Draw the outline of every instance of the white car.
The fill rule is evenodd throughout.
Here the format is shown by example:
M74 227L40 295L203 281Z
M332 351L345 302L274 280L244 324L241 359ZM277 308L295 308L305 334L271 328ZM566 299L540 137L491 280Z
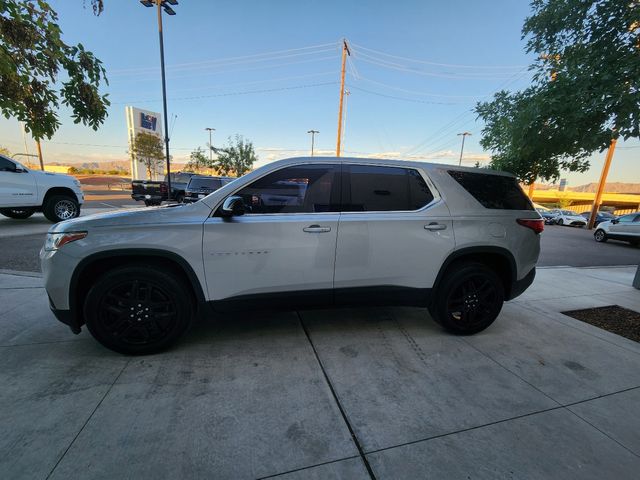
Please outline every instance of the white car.
M196 203L93 215L53 225L40 255L44 281L54 315L78 334L85 323L91 334L106 347L127 354L151 353L170 346L188 329L196 311L210 312L255 309L287 309L357 305L403 305L428 307L432 317L450 332L469 335L487 328L498 315L504 302L521 294L533 281L544 223L512 175L493 171L418 162L328 157L286 159L267 165L229 183Z
M633 245L640 245L640 212L624 215L616 219L599 223L594 233L594 239L598 242L605 242L610 239L626 241Z
M28 169L17 161L0 155L0 214L15 219L26 219L36 212L41 211L49 221L56 222L72 219L79 216L84 197L79 181L72 176Z
M553 218L553 222L558 225L572 226L583 227L587 224L587 220L582 216L570 210L558 210Z

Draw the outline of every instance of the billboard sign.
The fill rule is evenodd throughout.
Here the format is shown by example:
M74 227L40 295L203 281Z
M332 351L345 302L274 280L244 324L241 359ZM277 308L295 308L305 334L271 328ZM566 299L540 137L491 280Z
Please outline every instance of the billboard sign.
M130 150L131 171L132 179L151 180L158 178L163 173L163 168L159 168L157 172L152 172L152 178L148 178L147 171L143 163L137 161L134 154L135 138L138 133L146 133L155 135L162 138L161 117L159 113L149 111L130 106L126 106L125 110L127 121L129 152Z

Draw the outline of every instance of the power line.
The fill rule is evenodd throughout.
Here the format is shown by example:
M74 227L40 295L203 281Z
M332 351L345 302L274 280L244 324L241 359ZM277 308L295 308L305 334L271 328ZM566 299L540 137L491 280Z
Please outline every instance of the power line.
M386 98L394 99L409 102L425 104L444 105L454 105L459 104L454 102L438 102L425 100L415 99L390 95L365 89L354 85L349 85L349 88L351 88L370 94Z
M389 57L428 65L448 67L450 68L489 69L517 69L526 68L526 66L518 65L501 66L487 65L474 65L454 64L442 63L417 59L386 53L381 51L368 48L357 44L353 44L357 51L359 49L371 52L372 53Z

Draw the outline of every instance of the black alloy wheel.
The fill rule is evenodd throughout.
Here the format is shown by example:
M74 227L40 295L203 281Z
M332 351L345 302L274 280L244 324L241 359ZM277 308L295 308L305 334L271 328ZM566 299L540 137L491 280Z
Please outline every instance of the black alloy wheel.
M140 266L118 268L107 273L91 288L85 302L85 316L88 329L95 338L106 347L118 352L128 354L146 354L156 352L167 348L183 334L191 323L192 311L191 295L183 283L170 274L150 267Z
M474 334L487 328L497 317L501 310L504 300L504 287L502 281L494 271L483 264L476 263L460 264L446 275L436 293L436 297L431 312L435 320L448 330L454 333L463 335Z

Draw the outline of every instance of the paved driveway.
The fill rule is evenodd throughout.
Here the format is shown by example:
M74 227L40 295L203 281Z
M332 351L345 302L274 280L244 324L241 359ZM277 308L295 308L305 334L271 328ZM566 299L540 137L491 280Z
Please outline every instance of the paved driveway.
M561 309L616 304L640 310L640 292L631 288L632 268L540 270L536 284L520 299L507 305L493 327L474 337L455 337L442 332L421 309L403 308L334 310L236 316L200 323L179 346L164 354L145 357L124 357L103 349L85 332L76 337L51 316L39 278L0 274L0 477L13 479L126 478L260 478L307 479L526 478L636 479L640 470L640 345L557 313Z

